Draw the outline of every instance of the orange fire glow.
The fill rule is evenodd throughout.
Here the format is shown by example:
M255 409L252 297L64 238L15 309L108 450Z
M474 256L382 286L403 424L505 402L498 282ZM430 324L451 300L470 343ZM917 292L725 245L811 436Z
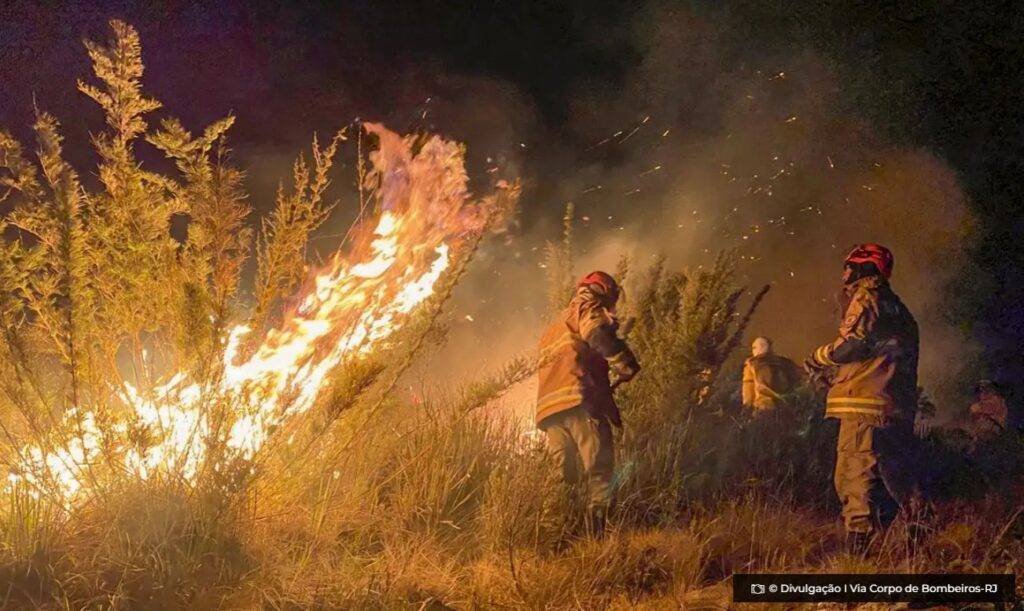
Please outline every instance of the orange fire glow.
M359 231L349 252L338 251L327 266L312 277L297 306L278 328L270 331L256 350L239 362L240 349L251 330L240 324L229 332L223 352L222 371L212 393L238 406L230 426L216 434L205 407L210 401L211 390L181 371L168 376L156 387L141 391L126 383L122 395L136 422L153 433L153 443L120 451L118 461L123 471L144 480L165 471L192 481L206 459L207 442L214 433L233 459L251 460L284 421L309 411L335 368L387 345L388 340L431 295L457 255L464 240L485 230L490 213L487 202L471 203L460 146L433 136L414 152L411 139L401 137L379 125L367 124L365 130L379 137L380 147L369 156L379 182L377 193L379 213ZM85 470L101 463L103 433L95 415L83 410L69 410L64 423L77 434L59 447L26 446L22 452L24 467L8 477L12 484L26 483L33 489L51 491L68 500L80 495L86 485ZM127 434L127 424L120 424L118 433Z

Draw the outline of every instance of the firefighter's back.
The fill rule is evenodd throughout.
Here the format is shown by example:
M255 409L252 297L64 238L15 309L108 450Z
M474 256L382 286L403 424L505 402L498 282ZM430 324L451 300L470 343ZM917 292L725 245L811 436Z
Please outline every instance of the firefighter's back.
M917 323L907 307L886 282L874 276L858 283L853 292L848 317L860 316L870 322L864 338L869 351L865 358L839 365L828 398L828 415L840 417L865 417L873 420L912 419L916 404L919 341Z
M583 340L569 325L570 308L558 314L545 330L539 343L538 392L536 411L536 421L539 425L543 420L555 414L581 404L583 400L582 375L580 369L578 356L582 349Z

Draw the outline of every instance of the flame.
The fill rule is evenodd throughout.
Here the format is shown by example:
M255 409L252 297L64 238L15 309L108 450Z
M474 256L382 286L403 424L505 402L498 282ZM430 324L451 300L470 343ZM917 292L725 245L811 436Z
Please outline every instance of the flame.
M119 462L126 471L144 480L166 470L193 481L204 463L208 439L215 433L233 458L252 459L282 422L310 410L333 370L348 359L358 359L383 345L432 294L446 271L461 240L485 229L483 205L470 205L461 150L457 144L433 136L413 155L410 141L374 123L364 127L380 138L380 147L369 156L380 182L378 192L380 213L350 253L337 252L325 268L313 276L297 307L278 329L270 331L252 355L239 362L242 344L252 330L239 324L228 333L223 353L222 370L213 391L179 371L145 393L126 383L122 394L136 425L150 432L153 438L142 448L133 447L119 451ZM87 469L104 463L103 432L94 413L73 408L65 414L65 425L76 434L60 447L29 446L22 449L23 467L9 476L9 486L24 482L71 499L82 492ZM228 430L216 433L206 408L211 395L230 399L237 408ZM127 434L129 424L117 424L114 433Z

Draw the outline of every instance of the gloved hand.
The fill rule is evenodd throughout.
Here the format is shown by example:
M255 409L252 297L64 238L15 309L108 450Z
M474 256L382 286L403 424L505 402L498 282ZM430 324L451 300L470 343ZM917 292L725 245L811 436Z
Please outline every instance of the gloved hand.
M616 389L619 386L633 379L638 371L634 370L626 371L618 372L620 371L610 370L610 382L612 390Z
M803 363L803 367L808 376L814 377L821 374L824 370L825 366L814 359L813 355L806 358Z
M812 357L808 357L804 362L804 369L812 386L819 392L826 392L831 386L834 373L834 367L826 366L820 363Z
M627 347L618 354L608 359L610 378L613 388L634 378L640 370L640 366L631 350Z

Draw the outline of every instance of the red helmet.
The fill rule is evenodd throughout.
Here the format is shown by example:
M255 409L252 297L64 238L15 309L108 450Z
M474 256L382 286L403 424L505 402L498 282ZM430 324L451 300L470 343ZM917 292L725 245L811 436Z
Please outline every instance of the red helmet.
M845 259L845 264L854 264L873 263L880 273L886 278L890 278L894 264L894 258L890 250L883 246L873 243L866 243L855 246Z
M605 272L601 271L593 271L580 279L577 284L577 288L589 285L596 285L600 287L600 292L607 297L613 304L618 298L620 289L617 283L613 277Z

